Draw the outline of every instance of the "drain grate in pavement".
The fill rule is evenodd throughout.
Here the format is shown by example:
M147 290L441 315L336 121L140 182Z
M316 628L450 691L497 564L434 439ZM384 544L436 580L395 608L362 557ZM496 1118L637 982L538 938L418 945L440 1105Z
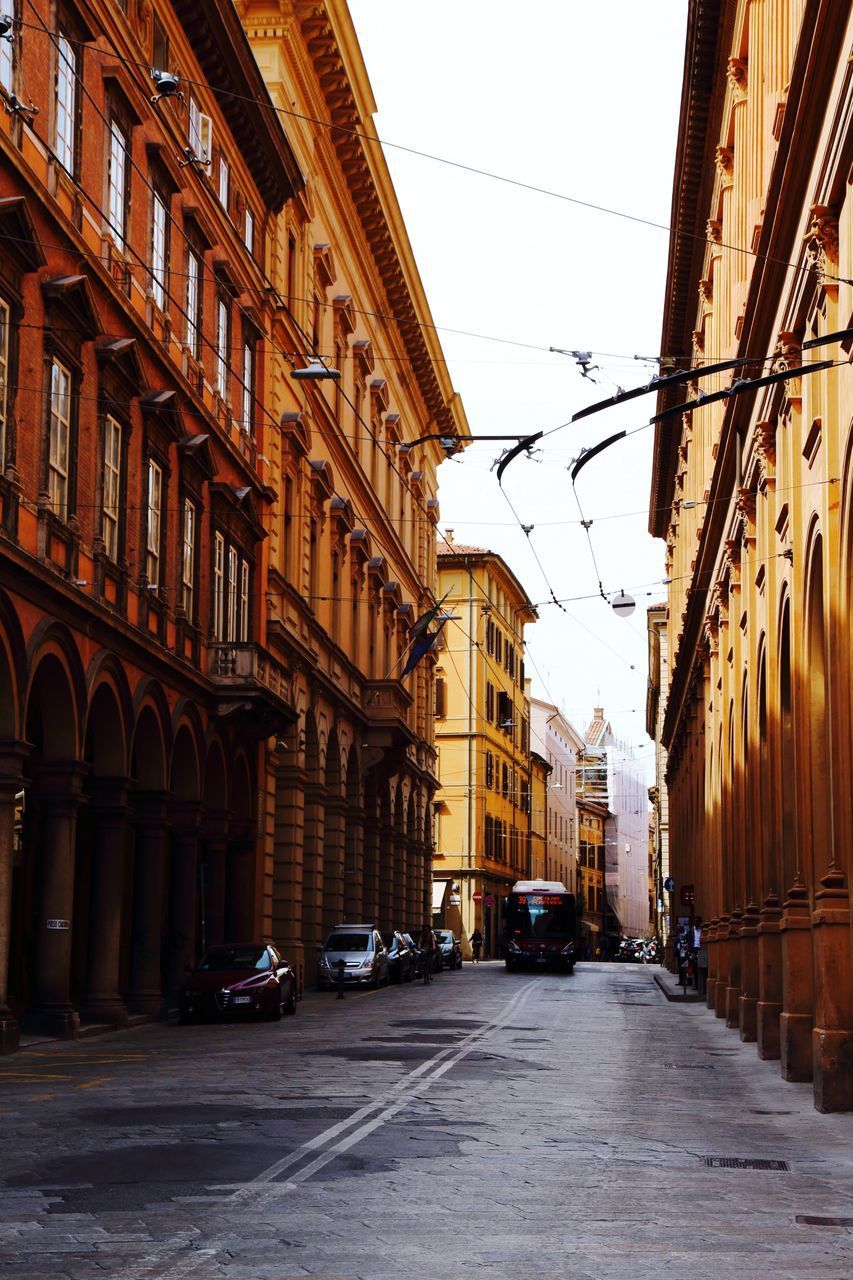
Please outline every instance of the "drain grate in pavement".
M788 1162L783 1160L763 1159L750 1159L730 1157L715 1157L707 1156L702 1158L705 1166L711 1168L725 1168L747 1170L782 1171L791 1171Z
M662 1064L666 1069L681 1070L713 1070L717 1069L713 1065L698 1063L680 1063L669 1062Z
M853 1217L833 1217L814 1215L796 1215L795 1220L797 1224L827 1227L853 1227Z

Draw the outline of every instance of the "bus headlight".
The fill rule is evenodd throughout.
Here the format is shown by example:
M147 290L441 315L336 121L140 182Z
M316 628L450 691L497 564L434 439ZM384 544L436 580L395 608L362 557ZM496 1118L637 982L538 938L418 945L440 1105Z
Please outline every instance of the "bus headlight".
M574 944L570 943L562 950L561 954L564 956L568 956L574 953Z
M521 949L515 941L516 940L510 940L507 947L507 950L515 954L521 954Z

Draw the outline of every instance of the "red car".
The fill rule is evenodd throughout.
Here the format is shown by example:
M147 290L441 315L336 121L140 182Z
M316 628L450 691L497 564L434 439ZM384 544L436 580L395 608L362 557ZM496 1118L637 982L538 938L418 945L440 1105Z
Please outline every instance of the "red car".
M278 1021L283 1012L294 1016L297 1010L297 985L293 970L272 945L250 943L245 944L227 944L211 948L203 957L196 970L187 976L180 993L180 1023L186 1024L200 1018L245 1015L259 1015Z

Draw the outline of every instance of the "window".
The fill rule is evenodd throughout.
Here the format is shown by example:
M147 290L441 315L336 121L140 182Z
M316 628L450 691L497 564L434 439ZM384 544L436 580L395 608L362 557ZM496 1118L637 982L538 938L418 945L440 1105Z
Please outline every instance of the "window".
M250 576L249 566L247 562L243 561L240 566L240 599L239 632L238 637L241 643L247 643L249 636L249 616Z
M78 55L74 44L60 31L56 40L57 60L55 86L54 149L57 160L68 173L73 175L75 166L77 123L77 89Z
M4 471L5 461L5 452L6 430L8 415L8 391L10 348L10 313L8 305L0 298L0 473Z
M147 519L146 548L146 577L150 585L160 586L160 560L163 484L163 473L161 467L154 460L149 460L148 470Z
M212 146L212 122L209 116L202 113L198 103L194 98L190 96L188 108L188 141L194 157L206 167L210 161Z
M251 433L253 429L253 415L255 396L255 358L253 344L245 342L243 348L242 371L242 413L241 426L244 431Z
M282 518L282 535L283 569L286 576L290 577L293 554L292 542L293 538L294 516L294 489L292 477L287 475L284 481L284 496Z
M106 553L111 560L116 561L118 557L119 543L119 510L121 467L121 426L116 420L108 416L105 423L104 442L103 487L103 518L102 535Z
M244 226L244 242L246 247L250 254L254 254L254 244L255 226L254 217L248 206L245 211Z
M486 718L489 723L494 723L495 715L495 690L493 685L487 681L486 692Z
M501 793L504 798L509 797L509 770L507 764L503 763L501 770Z
M117 119L111 119L109 127L107 166L107 216L108 228L120 246L124 244L126 232L128 193L128 137Z
M222 399L227 400L228 396L228 359L229 337L229 306L221 294L217 300L216 321L216 389Z
M291 232L288 236L287 253L287 286L290 294L289 301L292 303L296 301L297 265L297 244L295 236Z
M492 753L487 751L485 755L485 784L488 789L492 789L494 784L494 758Z
M227 591L228 605L227 614L226 637L229 642L236 642L238 634L238 616L237 612L238 590L238 554L236 548L229 546L227 550Z
M183 534L181 590L181 605L188 618L192 620L194 605L195 565L197 534L197 508L190 498L185 498L183 506Z
M155 188L152 199L151 273L151 283L153 298L160 311L166 311L167 287L166 275L167 265L168 209L166 198Z
M48 460L48 486L51 508L57 516L65 521L68 513L70 437L71 431L71 373L57 360L53 360L51 370L51 387Z
M496 658L499 664L502 660L503 640L502 633L496 629L495 634L495 648L494 650Z
M213 639L221 642L224 638L225 600L225 542L222 534L216 531L214 538L213 589Z
M15 54L17 36L14 26L9 34L13 36L11 40L0 40L0 87L11 95L14 91ZM9 0L5 0L3 12L9 16L14 16L14 8Z
M200 360L201 348L201 338L203 265L201 256L194 248L189 247L187 257L186 337L187 345L194 359Z
M444 678L438 677L435 681L435 714L437 718L444 718L446 715L446 684Z
M220 152L218 178L218 192L219 200L226 212L229 210L230 192L230 167L222 154Z
M152 59L152 65L156 70L167 71L170 67L170 53L168 36L156 12L153 16Z

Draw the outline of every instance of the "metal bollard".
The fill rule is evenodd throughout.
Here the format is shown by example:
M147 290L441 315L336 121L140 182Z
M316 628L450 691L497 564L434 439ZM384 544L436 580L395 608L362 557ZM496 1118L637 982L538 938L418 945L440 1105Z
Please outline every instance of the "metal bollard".
M337 963L337 999L343 999L345 994L345 961L341 958Z

